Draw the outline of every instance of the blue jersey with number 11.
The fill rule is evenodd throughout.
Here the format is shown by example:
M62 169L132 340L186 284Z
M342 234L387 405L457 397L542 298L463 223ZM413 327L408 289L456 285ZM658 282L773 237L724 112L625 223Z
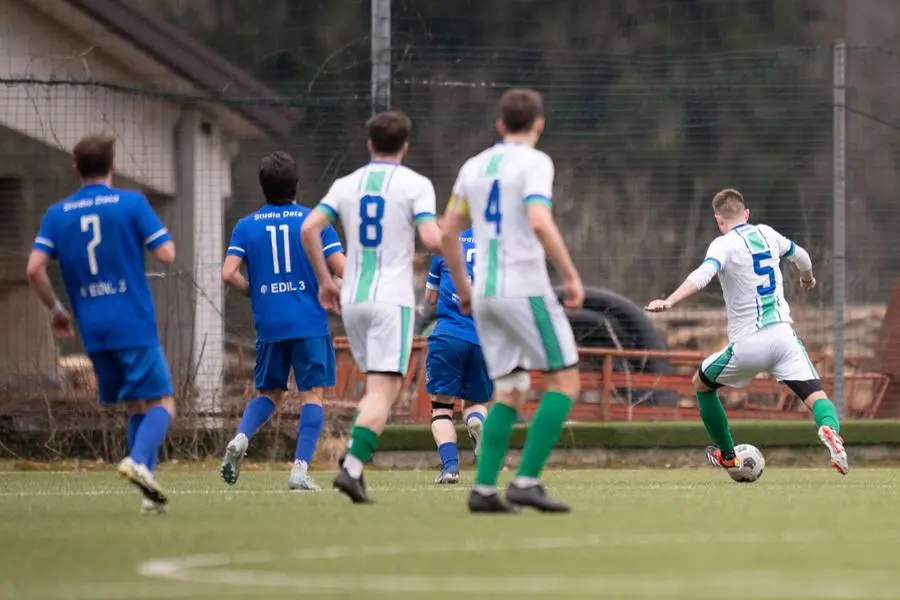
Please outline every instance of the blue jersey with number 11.
M475 344L479 344L474 320L471 315L465 315L460 311L458 294L448 267L443 258L435 256L432 260L426 285L428 289L438 291L437 315L438 320L432 335L445 335L462 339ZM474 276L476 250L474 237L471 229L465 231L460 235L460 239L470 283Z
M143 195L136 191L111 188L101 184L84 185L77 193L49 207L32 247L58 259L66 289L86 353L148 347L158 345L157 325L151 293L146 279L144 249L154 250L172 238Z
M258 341L264 342L317 337L328 335L327 311L319 304L317 279L302 246L300 233L302 224L311 210L295 203L281 206L267 205L239 221L235 227L226 254L240 257L246 263L250 289L250 295ZM322 241L325 258L343 250L340 241L332 226L322 232Z

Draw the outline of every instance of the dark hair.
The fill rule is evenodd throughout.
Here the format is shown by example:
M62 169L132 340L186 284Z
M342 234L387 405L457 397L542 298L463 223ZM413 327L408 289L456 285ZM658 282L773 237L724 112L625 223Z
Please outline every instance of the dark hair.
M286 205L291 203L295 200L299 178L297 165L293 158L285 151L277 151L261 159L258 174L260 184L268 204L277 205Z
M73 150L76 169L82 179L101 177L108 175L112 169L115 155L115 137L101 134L96 134L82 138L75 146Z
M399 153L409 138L412 124L408 116L398 111L388 111L377 114L367 121L366 126L368 137L372 144L374 151L380 154L391 155Z
M500 101L500 118L507 133L520 133L530 131L539 117L543 116L543 101L540 92L528 89L510 89L503 94Z

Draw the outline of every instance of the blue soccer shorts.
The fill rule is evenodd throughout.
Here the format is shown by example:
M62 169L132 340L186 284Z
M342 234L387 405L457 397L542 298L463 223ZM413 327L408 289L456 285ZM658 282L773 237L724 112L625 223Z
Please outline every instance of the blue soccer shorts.
M91 352L89 356L93 364L98 384L101 405L109 405L131 401L155 400L174 395L174 390L170 370L161 346L157 345L132 349Z
M486 403L491 399L493 392L493 384L489 376L481 347L476 344L454 337L443 335L432 335L428 341L428 351L426 363L426 391L432 395L444 395L460 399L470 403Z
M293 367L298 390L307 391L322 387L330 387L335 385L335 354L331 335L319 337L296 339L268 342L257 342L256 349L255 382L257 390L266 391L287 390L290 372Z

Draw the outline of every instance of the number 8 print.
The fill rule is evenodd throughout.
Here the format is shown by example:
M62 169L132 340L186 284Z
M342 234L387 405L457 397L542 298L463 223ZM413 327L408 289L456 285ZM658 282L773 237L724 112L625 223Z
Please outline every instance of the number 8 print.
M367 195L362 198L360 202L360 217L359 236L360 244L366 248L375 248L381 244L383 233L382 221L385 213L385 200L382 196Z

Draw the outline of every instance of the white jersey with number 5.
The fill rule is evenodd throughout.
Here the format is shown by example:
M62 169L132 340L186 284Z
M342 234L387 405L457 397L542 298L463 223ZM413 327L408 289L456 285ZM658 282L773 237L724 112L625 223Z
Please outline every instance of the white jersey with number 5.
M528 297L552 295L552 288L547 269L544 249L531 228L525 207L532 202L551 203L555 167L548 155L527 145L499 143L468 160L461 169L453 190L454 201L461 211L469 215L477 243L475 293L479 297Z
M347 258L340 300L345 305L370 301L383 302L412 308L415 304L413 264L417 223L435 219L436 202L433 184L429 179L410 169L395 163L373 161L349 175L336 180L318 208L326 213L332 221L339 216L345 233Z
M742 224L714 240L709 247L706 258L717 270L727 310L729 340L733 343L765 327L778 323L792 323L789 307L784 296L782 273L779 266L782 258L791 257L795 248L795 244L767 225Z

